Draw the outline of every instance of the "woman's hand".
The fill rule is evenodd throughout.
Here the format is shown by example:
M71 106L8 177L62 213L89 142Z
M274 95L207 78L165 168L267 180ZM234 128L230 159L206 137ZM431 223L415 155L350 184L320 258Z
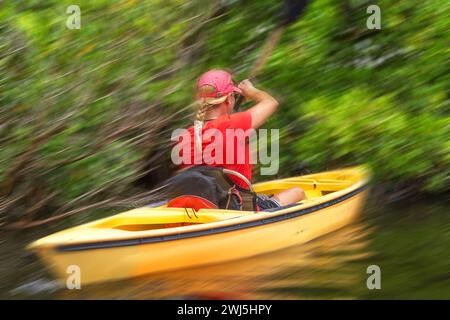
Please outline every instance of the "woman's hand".
M242 81L241 81L238 86L242 91L243 96L247 99L245 100L251 100L255 99L260 91L256 88L254 86L250 80L246 79Z
M276 99L272 97L269 93L258 89L254 87L252 83L247 79L241 82L238 86L242 91L245 98L249 100L253 100L257 103L248 110L252 116L252 128L256 129L263 125L266 121L277 109L279 104Z

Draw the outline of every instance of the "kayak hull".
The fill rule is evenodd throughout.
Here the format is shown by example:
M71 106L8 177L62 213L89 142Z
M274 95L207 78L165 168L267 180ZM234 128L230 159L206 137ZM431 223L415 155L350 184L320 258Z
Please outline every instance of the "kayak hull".
M277 250L291 246L301 244L345 226L354 220L360 212L367 194L366 179L361 179L348 187L318 198L311 202L290 207L274 212L254 213L225 220L184 227L172 228L170 230L128 231L124 235L94 240L80 236L78 240L74 238L78 227L72 231L70 240L43 239L31 245L31 249L35 251L50 268L58 279L65 281L70 274L71 266L79 266L81 283L85 284L130 278L152 273L187 268L239 259ZM84 227L92 233L94 228L88 224ZM202 209L196 215L201 215Z

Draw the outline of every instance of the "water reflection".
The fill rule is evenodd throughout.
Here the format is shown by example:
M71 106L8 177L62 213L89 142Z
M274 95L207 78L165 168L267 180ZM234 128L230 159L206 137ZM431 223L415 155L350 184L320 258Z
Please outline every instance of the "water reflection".
M205 299L291 299L324 297L330 294L338 298L353 298L346 293L345 288L361 284L365 286L364 270L348 270L346 266L349 261L366 257L371 254L367 251L367 240L368 226L360 223L342 229L303 245L289 248L281 251L223 264L207 266L148 276L120 282L88 286L77 292L64 290L57 298L88 298L107 298L115 299L119 298L136 299L171 299L182 298Z

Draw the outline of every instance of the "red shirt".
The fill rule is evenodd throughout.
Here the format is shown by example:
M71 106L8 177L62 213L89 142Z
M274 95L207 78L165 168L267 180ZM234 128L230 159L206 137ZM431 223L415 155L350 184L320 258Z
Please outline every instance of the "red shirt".
M252 177L252 169L253 165L250 162L249 135L252 123L251 113L247 111L228 115L223 115L216 119L204 122L202 130L202 152L203 156L198 152L196 154L194 131L194 127L188 128L188 136L178 142L180 149L180 155L183 160L187 159L187 163L181 162L180 169L195 165L205 165L217 167L221 167L239 172L243 175L250 181ZM248 188L246 184L240 179L235 177L231 177L236 184L244 188ZM183 149L191 151L188 155L183 159Z

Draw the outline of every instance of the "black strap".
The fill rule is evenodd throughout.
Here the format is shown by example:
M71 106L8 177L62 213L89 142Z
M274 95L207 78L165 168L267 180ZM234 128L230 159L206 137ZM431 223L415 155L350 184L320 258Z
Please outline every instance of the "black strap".
M256 193L249 190L236 185L236 189L240 192L244 203L243 206L250 211L258 211L257 204L257 195ZM249 201L251 202L251 206L247 203L245 203Z

